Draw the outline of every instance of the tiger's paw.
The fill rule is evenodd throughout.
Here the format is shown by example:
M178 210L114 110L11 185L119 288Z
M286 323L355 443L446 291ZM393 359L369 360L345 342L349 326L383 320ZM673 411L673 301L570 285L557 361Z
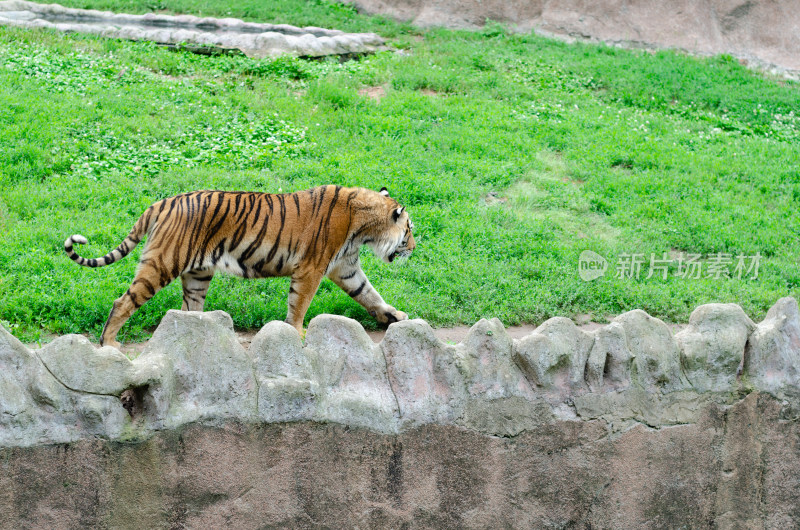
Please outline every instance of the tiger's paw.
M104 341L100 343L101 347L106 346L110 346L117 349L117 350L121 350L122 346L122 344L115 340L111 340L113 341Z
M408 315L404 312L397 310L390 306L389 306L382 310L376 311L373 315L379 323L384 326L388 326L392 323L408 319Z

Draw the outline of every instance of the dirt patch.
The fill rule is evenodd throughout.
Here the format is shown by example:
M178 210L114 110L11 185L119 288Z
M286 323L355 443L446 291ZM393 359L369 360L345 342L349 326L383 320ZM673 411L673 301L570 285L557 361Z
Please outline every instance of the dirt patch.
M423 88L418 91L422 94L431 97L446 97L447 95L446 93L438 91L428 88Z
M498 192L491 191L482 199L485 205L490 206L498 204L504 204L508 202L508 198L500 195Z
M367 87L361 88L358 92L359 96L364 96L376 101L379 102L386 94L385 88L382 86L373 86L371 87Z
M468 326L457 326L455 327L434 329L434 333L438 339L448 344L456 344L463 341L471 328ZM520 339L532 333L538 326L532 324L517 326L505 328L510 337L514 339ZM380 342L385 334L385 331L374 331L368 333L374 342Z

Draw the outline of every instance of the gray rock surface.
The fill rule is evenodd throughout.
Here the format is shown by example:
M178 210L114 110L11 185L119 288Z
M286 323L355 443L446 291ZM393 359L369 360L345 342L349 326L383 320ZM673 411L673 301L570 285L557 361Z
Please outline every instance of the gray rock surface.
M514 436L551 418L549 407L544 408L520 369L512 360L513 344L500 321L496 318L490 320L482 319L471 328L463 342L453 349L453 362L459 372L460 386L466 390L461 417L456 420L456 424L484 432L505 436Z
M295 328L285 322L273 321L264 326L254 338L250 346L249 351L254 360L255 370L259 388L258 401L258 411L260 418L268 422L300 421L313 419L317 404L317 399L320 393L319 377L314 365L319 364L315 352L308 348L304 348L299 334Z
M0 326L0 446L25 446L67 442L89 436L99 436L117 438L122 436L127 415L118 398L113 395L96 395L69 389L50 372L36 353L29 350Z
M225 49L235 49L255 58L288 54L313 57L329 55L371 53L383 46L383 40L373 32L356 34L314 27L300 28L284 24L262 24L246 22L231 18L222 19L184 15L177 16L160 14L135 15L68 8L55 4L41 4L20 0L1 0L0 5L0 25L31 28L45 28L68 32L88 33L113 38L151 41L162 44L201 48L210 47Z
M118 396L127 389L144 385L158 379L160 375L156 370L140 369L116 348L108 347L95 348L83 335L68 335L57 338L37 352L40 359L51 374L69 389L92 394L102 394Z
M632 365L634 357L629 348L625 329L621 323L613 322L594 332L594 340L587 360L586 373L586 381L592 391L597 392L605 387L615 390L625 389L630 385Z
M624 331L628 350L633 357L633 380L646 389L677 390L687 385L681 371L679 348L667 325L659 319L650 316L642 310L633 310L616 317L613 321L620 324Z
M67 335L38 350L30 350L0 327L0 527L117 526L175 527L330 526L584 527L619 528L698 526L785 528L797 521L800 490L795 479L800 471L800 392L800 313L795 299L783 298L755 325L737 305L712 304L696 308L687 327L674 337L665 323L634 310L587 334L565 319L550 319L524 339L513 341L497 319L479 321L459 345L442 344L423 320L394 323L380 344L374 344L357 321L325 314L311 320L304 343L295 329L282 322L267 323L246 350L238 342L228 314L168 311L144 352L131 362L113 348L94 349L83 337Z
M579 329L571 319L556 317L546 321L531 334L518 342L514 350L515 361L524 370L527 377L535 387L551 390L564 395L584 390L587 385L585 378L586 366L594 341L591 335Z
M751 379L754 386L780 397L792 395L797 396L800 371L800 315L796 299L786 297L779 300L768 312L764 321L759 324L748 339L744 361L744 373Z
M253 360L236 338L230 316L222 311L202 312L187 312L171 310L165 315L147 347L133 363L147 370L159 370L162 376L158 382L148 385L143 395L145 413L143 419L151 429L173 428L196 421L222 421L234 418L252 422L257 416L258 391Z
M321 396L314 419L323 422L328 421L369 428L378 432L396 432L399 415L397 401L391 389L387 375L385 358L378 345L374 344L361 325L351 319L333 315L321 315L314 318L309 324L306 336L306 347L318 353Z
M435 337L433 330L428 323L422 320L406 320L390 326L380 346L386 359L389 380L398 404L401 428L408 428L431 423L452 423L462 415L467 393L457 367L453 362L456 348L445 344Z
M440 26L460 28L479 28L489 21L507 23L521 31L534 30L548 35L602 41L612 44L650 48L676 48L707 55L728 54L759 66L798 76L800 71L800 12L795 1L743 0L711 0L700 2L692 0L675 0L668 2L653 2L649 0L620 0L612 2L601 2L586 0L350 0L360 11L389 16L421 26Z
M790 410L800 410L800 312L794 299L780 299L758 326L736 304L711 304L695 309L688 326L674 337L666 324L637 309L588 334L564 318L550 319L522 340L512 341L498 319L476 322L461 344L442 344L425 321L415 320L393 324L380 344L375 345L357 321L324 314L311 321L304 343L297 331L283 322L268 322L245 351L236 338L230 317L222 312L168 312L143 353L132 362L112 347L96 349L83 337L74 335L58 338L40 350L30 351L3 329L0 344L0 444L8 446L59 443L92 436L128 440L147 439L153 432L199 422L215 426L232 420L248 423L309 421L347 425L383 433L397 433L430 424L455 425L488 435L513 436L553 422L602 419L612 431L622 431L637 422L654 427L691 423L711 402L727 406L749 392L757 390L788 401ZM130 412L121 407L120 395Z
M745 347L749 335L757 327L738 305L732 304L709 304L698 307L690 316L689 326L674 336L681 349L682 365L693 388L699 391L732 391L737 385L736 376L743 362Z

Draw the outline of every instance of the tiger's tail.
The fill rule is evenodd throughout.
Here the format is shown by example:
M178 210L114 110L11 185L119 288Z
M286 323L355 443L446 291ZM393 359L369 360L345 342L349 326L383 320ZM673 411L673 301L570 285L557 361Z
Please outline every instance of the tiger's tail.
M64 245L64 249L68 256L79 265L89 267L102 267L113 263L125 257L135 248L149 228L149 212L146 212L136 223L124 241L114 249L102 257L88 259L81 256L76 253L73 248L74 244L87 244L88 240L83 236L79 234L72 235L65 240Z

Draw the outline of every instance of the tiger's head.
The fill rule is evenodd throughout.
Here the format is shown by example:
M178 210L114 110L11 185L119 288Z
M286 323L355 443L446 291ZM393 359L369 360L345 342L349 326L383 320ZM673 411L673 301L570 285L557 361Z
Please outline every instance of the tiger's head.
M377 238L369 244L375 254L386 262L391 262L398 258L404 258L409 257L416 245L413 235L413 224L407 211L393 199L389 195L388 191L384 186L379 193L382 197L381 214L384 218L381 232Z

